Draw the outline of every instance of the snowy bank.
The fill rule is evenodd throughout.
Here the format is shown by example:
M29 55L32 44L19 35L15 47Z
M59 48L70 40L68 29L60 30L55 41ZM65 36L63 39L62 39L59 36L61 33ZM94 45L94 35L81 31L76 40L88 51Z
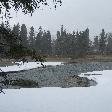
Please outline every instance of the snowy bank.
M0 94L0 112L43 112L112 112L112 70L105 70L107 71L102 71L92 72L93 75L93 73L98 74L103 74L101 75L97 75L91 76L89 77L94 78L98 81L98 85L97 86L89 87L82 87L84 88L79 87L66 89L58 88L42 88L32 89L8 90L4 90L6 94Z
M35 68L42 67L41 63L39 62L32 62L24 63L24 64L21 62L19 62L20 65L7 66L5 67L0 67L1 70L5 72L11 72L18 71L27 70ZM53 66L60 65L63 63L61 62L44 62L43 64L47 66ZM18 63L17 61L16 63ZM1 71L0 70L0 72L1 72Z

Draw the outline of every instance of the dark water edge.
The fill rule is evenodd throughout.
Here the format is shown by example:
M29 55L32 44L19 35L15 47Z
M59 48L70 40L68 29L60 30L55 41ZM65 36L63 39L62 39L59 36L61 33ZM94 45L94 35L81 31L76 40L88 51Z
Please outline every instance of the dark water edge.
M112 62L91 62L89 63L78 63L66 64L58 66L49 66L45 68L38 68L30 70L17 72L15 73L8 73L9 79L11 80L22 80L22 83L26 83L26 81L31 81L39 85L28 86L28 84L27 83L25 87L57 87L67 88L68 87L85 87L96 86L97 84L97 82L93 80L90 80L86 78L79 77L78 75L82 74L80 73L85 73L94 71L111 70L112 70ZM13 86L14 88L18 86L17 82L16 81L16 86L14 84ZM7 88L11 88L11 84L10 86ZM20 81L18 82L21 83ZM20 86L23 87L25 86Z

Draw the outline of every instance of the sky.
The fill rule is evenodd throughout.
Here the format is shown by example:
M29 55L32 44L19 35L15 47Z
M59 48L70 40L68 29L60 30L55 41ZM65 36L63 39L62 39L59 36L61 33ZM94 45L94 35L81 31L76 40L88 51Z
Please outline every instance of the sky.
M102 28L104 28L106 32L112 32L112 13L111 15L112 7L112 0L62 0L63 2L62 6L57 8L56 11L52 6L48 7L41 7L41 8L36 10L33 14L33 16L28 15L24 15L20 10L17 14L13 10L12 13L13 18L9 21L11 25L15 24L19 22L21 24L26 24L29 29L33 25L37 32L39 27L40 26L41 26L46 30L50 30L52 35L55 36L57 30L60 30L61 25L63 24L67 31L68 32L72 32L73 30L77 31L78 30L84 30L88 27L90 30L90 36L92 39L95 35L99 35L99 32L100 34ZM52 7L51 9L49 8Z

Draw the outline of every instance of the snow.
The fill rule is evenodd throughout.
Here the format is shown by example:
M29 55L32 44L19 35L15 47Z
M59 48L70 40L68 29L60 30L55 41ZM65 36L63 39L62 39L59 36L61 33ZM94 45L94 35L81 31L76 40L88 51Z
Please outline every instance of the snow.
M39 62L32 62L24 63L24 64L21 62L16 62L16 63L21 65L17 66L19 65L8 66L4 67L0 67L0 69L3 69L1 70L5 72L14 71L18 71L27 70L35 68L42 67L41 63ZM60 65L63 63L61 62L44 62L43 64L47 66L53 66ZM1 71L0 70L0 72L1 72Z
M94 74L92 73L99 74L103 74L101 75L93 75L89 77L93 79L94 78L97 82L98 80L98 86L84 87L64 88L45 88L21 89L4 90L4 92L7 94L0 94L0 112L112 112L112 70L107 70L105 71L96 71L91 73ZM82 74L81 74L82 76L84 75Z
M84 74L86 73L82 73L82 74L78 76L85 77L86 77L90 79L96 80L97 83L98 81L98 85L96 86L104 85L108 84L109 87L111 81L112 81L111 77L112 79L112 75L110 74L112 74L112 70L106 70L102 71L97 71L91 72L87 72L87 74L97 74L95 75L85 76ZM104 74L102 75L96 75L98 74ZM112 85L111 84L111 86L112 86Z

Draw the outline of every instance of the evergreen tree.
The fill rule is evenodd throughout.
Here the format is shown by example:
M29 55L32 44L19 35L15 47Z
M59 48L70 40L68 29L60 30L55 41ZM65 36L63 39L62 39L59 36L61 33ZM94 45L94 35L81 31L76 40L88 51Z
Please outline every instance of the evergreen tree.
M68 56L74 56L76 57L80 55L80 56L84 56L89 50L89 31L88 27L85 31L79 32L74 33L76 32L71 33L73 34L69 33L66 33L66 31L63 27L62 25L61 27L61 31L59 32L58 30L57 34L57 38L55 42L56 44L55 43L56 53L57 55Z
M45 45L42 45L42 41L43 35L42 27L40 26L38 30L39 30L39 31L36 37L35 44L35 48L38 53L38 54L42 54L42 47Z
M108 40L107 38L107 50L106 48L107 52L112 53L112 33L108 33L107 36Z
M18 24L13 26L13 30L12 31L15 35L19 37L20 33L20 27L19 22Z
M38 50L39 54L47 55L51 55L51 35L50 31L47 31L46 33L45 29L43 33L41 26L39 29L39 33L37 35L35 45Z
M61 39L64 35L64 29L62 24L61 27Z
M81 57L86 55L88 53L89 49L89 29L87 28L86 30L81 32L81 31L76 33L76 47L77 51L76 52L77 56L81 56Z
M19 22L18 24L13 26L12 34L13 32L14 34L17 38L17 44L20 44L21 40L20 42L20 27Z
M87 28L84 32L84 38L83 36L84 40L83 39L85 46L84 44L85 52L86 54L89 50L89 29Z
M21 45L25 46L23 47L28 47L27 32L27 29L25 24L22 24L20 34L21 41Z
M47 37L46 39L47 35L45 29L43 33L41 36L41 54L45 55L46 53L47 55L47 49L48 51L47 46Z
M51 43L51 35L50 31L47 31L46 36L46 41L47 45L46 46L46 50L48 55L51 55L52 50Z
M94 50L96 52L100 51L99 50L99 43L98 36L95 36L93 44Z
M77 38L76 33L77 32L73 31L73 34L69 34L69 36L68 36L70 41L69 44L69 48L68 46L71 56L73 57L77 57L77 49L78 51L77 46ZM71 38L70 39L70 37L71 37Z
M69 53L67 53L68 51L68 40L67 36L66 29L63 28L63 24L61 27L61 31L59 31L61 32L57 31L57 36L56 45L55 49L56 47L56 55L60 55L63 56Z
M58 40L61 36L60 31L57 31L57 32L56 36L57 34L57 38Z
M57 38L54 45L55 45L55 55L60 55L61 54L60 49L60 45L61 35L60 31L57 31L57 35L56 33Z
M34 49L34 41L35 37L34 28L33 25L30 29L29 36L29 47L32 49Z
M0 30L0 57L4 56L4 55L6 51L6 50L7 45L5 48L3 44L7 44L7 40L5 35L1 32L1 28L4 28L5 26L6 25L2 22L0 26L1 27Z
M84 47L83 36L83 32L77 32L77 55L79 56L83 56L85 51Z
M103 28L102 31L100 35L99 44L99 50L102 54L103 53L106 51L106 42L107 36L106 38L105 30Z

